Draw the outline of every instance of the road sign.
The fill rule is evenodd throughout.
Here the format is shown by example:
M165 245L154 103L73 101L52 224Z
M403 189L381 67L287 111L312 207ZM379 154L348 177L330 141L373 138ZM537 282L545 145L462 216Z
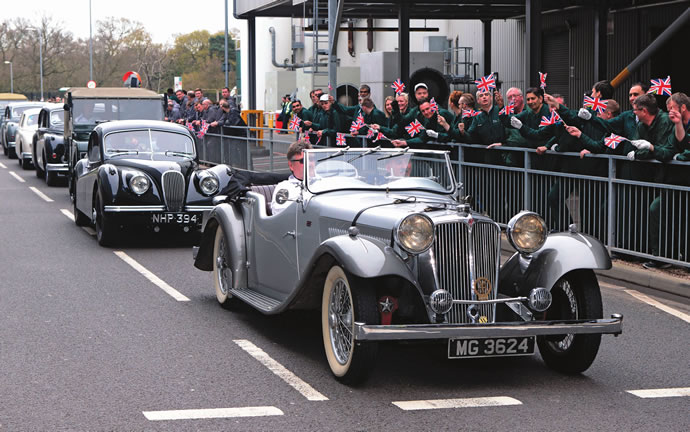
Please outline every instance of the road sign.
M93 89L94 88L97 86L95 81L93 80L91 80L87 82L87 88Z

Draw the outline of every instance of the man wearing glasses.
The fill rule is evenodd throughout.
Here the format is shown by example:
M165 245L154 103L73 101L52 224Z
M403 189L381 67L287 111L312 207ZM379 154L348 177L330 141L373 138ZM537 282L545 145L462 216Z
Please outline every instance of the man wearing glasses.
M271 203L271 207L273 215L277 215L291 204L291 202L296 200L299 195L304 172L304 150L312 148L311 144L302 141L298 141L291 144L288 149L287 153L288 165L292 174L285 180L277 184L274 190ZM285 190L288 194L288 199L281 204L278 203L276 199L278 193Z

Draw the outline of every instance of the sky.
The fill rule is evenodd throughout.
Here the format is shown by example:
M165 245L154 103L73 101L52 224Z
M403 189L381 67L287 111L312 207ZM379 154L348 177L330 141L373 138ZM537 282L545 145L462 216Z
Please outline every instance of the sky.
M141 22L157 43L174 43L174 34L185 34L197 30L207 30L212 33L224 30L225 24L224 18L225 0L91 0L91 9L94 33L96 26L96 21L113 16ZM89 39L89 0L31 0L24 2L15 2L11 9L3 7L2 20L18 17L26 18L37 25L41 17L45 15L68 26L71 33L78 38ZM229 19L228 23L229 29L240 28L240 24L232 16L233 0L228 0Z

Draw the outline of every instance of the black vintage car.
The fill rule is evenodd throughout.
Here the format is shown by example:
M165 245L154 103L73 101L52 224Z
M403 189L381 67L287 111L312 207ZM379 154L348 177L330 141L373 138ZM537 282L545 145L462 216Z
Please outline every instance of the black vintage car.
M34 136L33 147L33 160L35 167L36 176L39 178L45 178L46 183L50 186L57 185L59 178L67 178L68 166L62 160L65 150L63 133L64 129L64 109L62 104L51 104L42 108L38 120L38 128Z
M39 102L14 102L7 105L4 110L2 126L0 126L0 140L2 141L3 153L11 158L16 158L17 156L15 148L17 126L22 113L26 110L32 108L39 108L45 105L45 103Z
M149 228L155 232L168 228L188 232L200 228L204 211L213 209L213 198L223 193L233 175L229 167L220 165L207 169L200 169L193 136L189 130L179 125L161 121L139 120L127 120L103 123L97 126L89 137L86 156L78 161L75 167L75 189L74 210L75 222L79 227L93 222L96 228L98 243L104 246L113 244L123 226L139 226Z

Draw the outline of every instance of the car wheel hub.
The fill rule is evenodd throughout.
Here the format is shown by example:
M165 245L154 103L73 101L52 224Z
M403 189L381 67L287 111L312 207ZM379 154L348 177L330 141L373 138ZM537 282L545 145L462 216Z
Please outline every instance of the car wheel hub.
M345 282L341 279L335 281L333 289L330 296L328 317L329 321L331 343L335 357L339 364L343 365L347 363L349 359L353 342L352 315L351 300L349 290Z

